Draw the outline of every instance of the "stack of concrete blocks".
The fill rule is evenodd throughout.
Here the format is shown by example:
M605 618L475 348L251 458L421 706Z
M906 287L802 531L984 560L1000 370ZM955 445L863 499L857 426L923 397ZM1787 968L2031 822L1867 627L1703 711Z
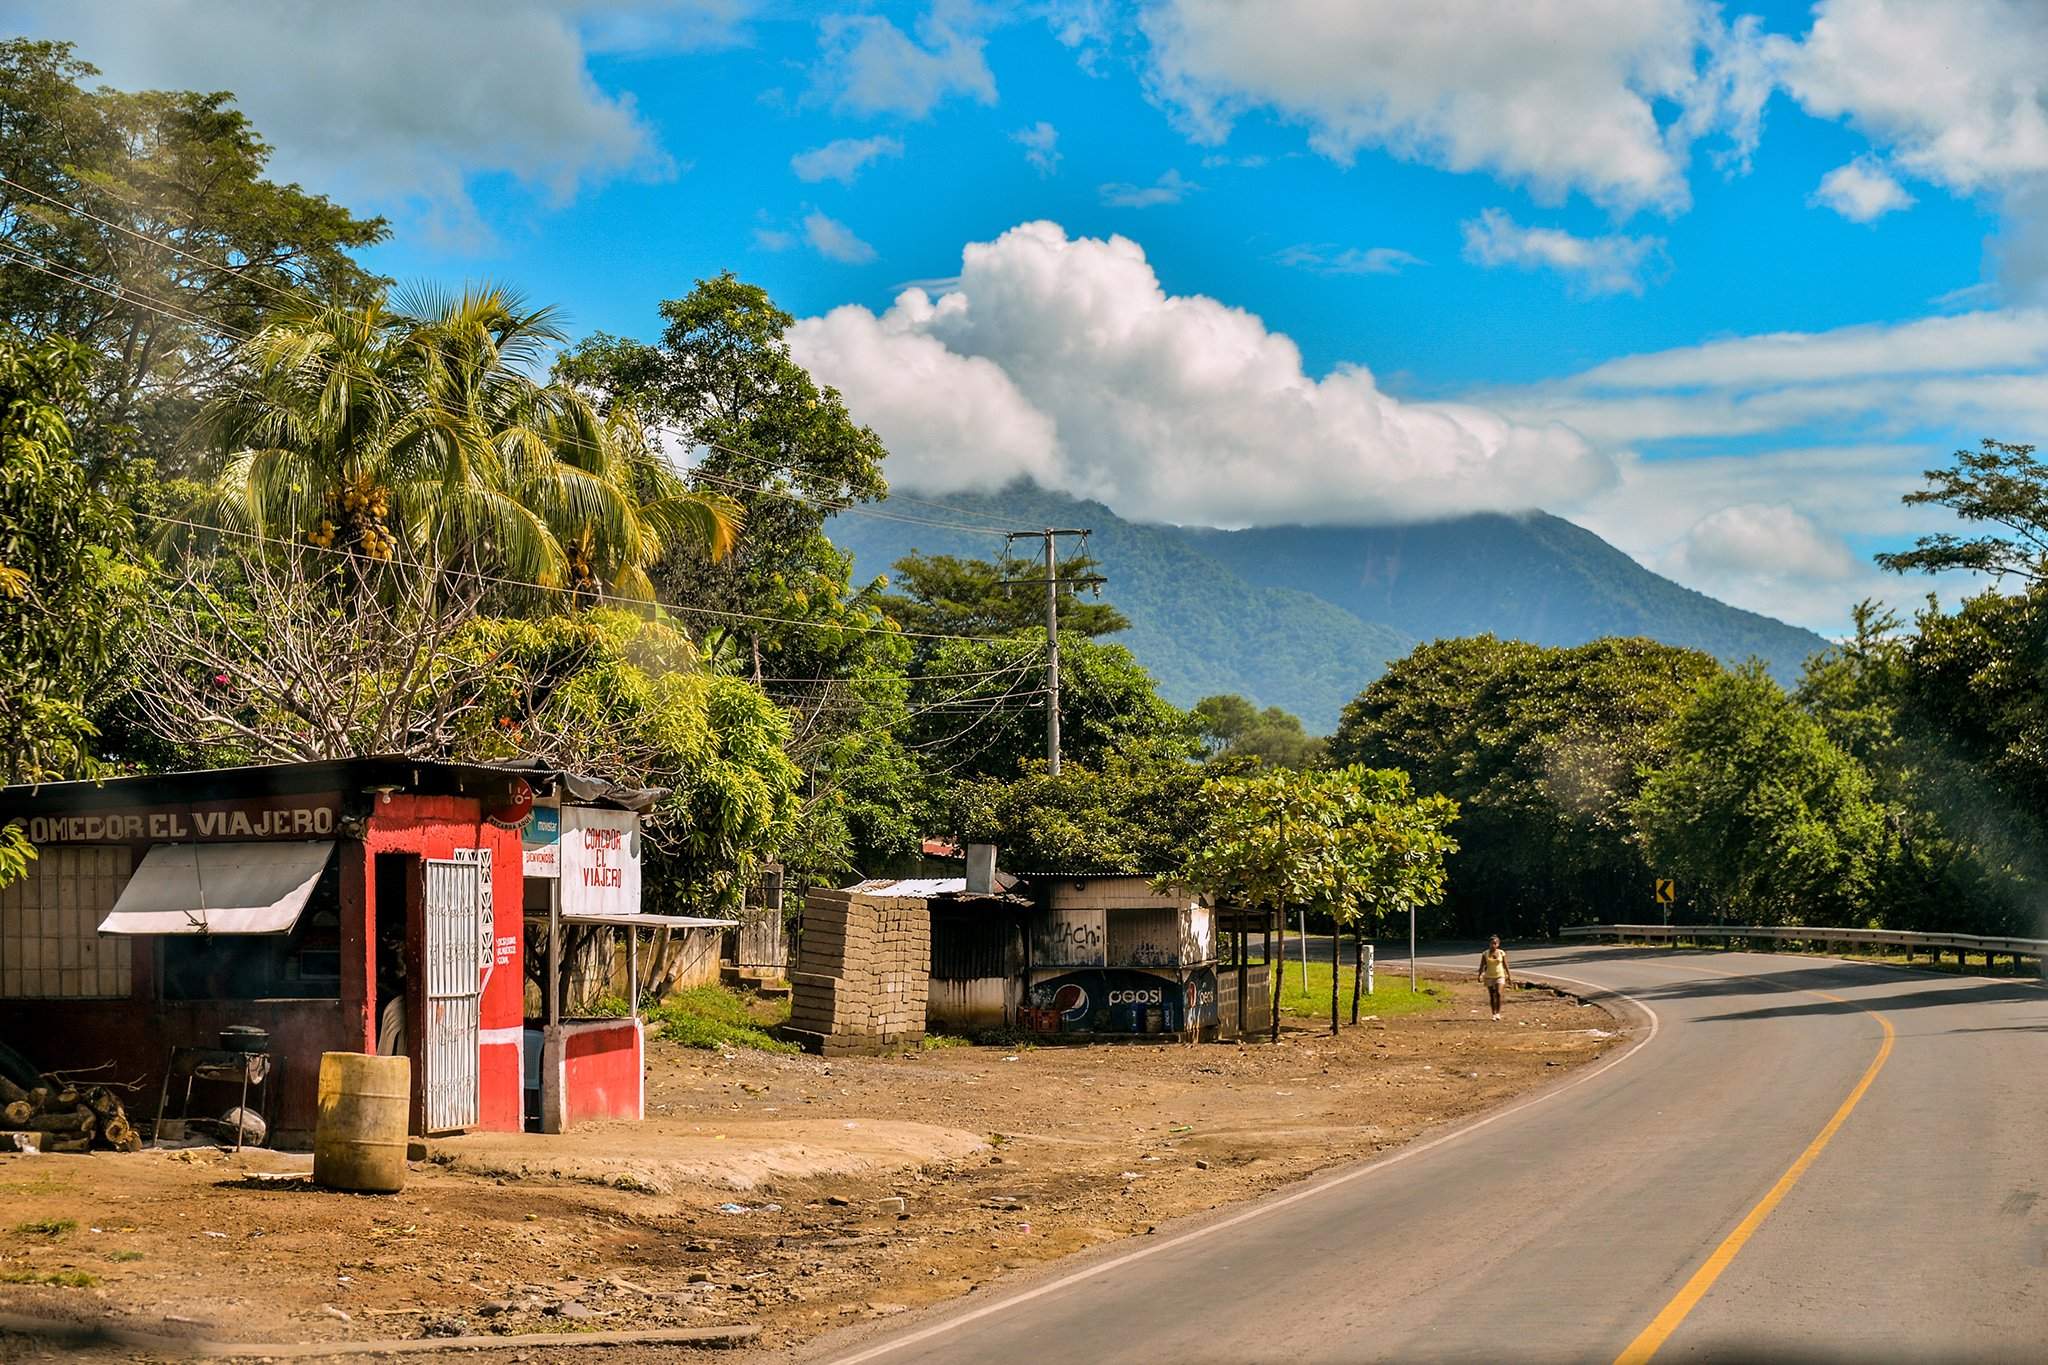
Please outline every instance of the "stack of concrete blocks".
M920 1043L924 1036L930 972L929 910L923 899L875 896L845 891L811 891L806 896L796 971L791 971L792 1009L785 1033L808 1050L828 1056L891 1050Z

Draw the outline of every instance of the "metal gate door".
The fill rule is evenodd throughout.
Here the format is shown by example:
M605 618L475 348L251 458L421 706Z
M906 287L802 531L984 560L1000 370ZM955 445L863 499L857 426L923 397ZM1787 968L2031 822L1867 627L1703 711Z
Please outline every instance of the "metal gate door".
M424 1035L425 1130L431 1133L473 1126L479 1119L479 1009L483 964L482 884L488 870L467 859L425 862L426 1025Z

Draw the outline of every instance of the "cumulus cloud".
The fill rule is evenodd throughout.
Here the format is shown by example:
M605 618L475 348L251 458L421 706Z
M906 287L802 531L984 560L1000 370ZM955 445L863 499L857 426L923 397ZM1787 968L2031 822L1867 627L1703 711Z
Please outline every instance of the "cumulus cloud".
M820 22L821 60L816 74L820 88L840 111L865 115L889 113L921 120L945 99L958 95L992 105L998 96L994 77L985 59L980 15L967 0L940 0L915 24L915 39L882 15L830 15Z
M80 40L80 51L118 88L228 89L277 151L273 165L279 176L378 210L411 209L451 234L474 235L483 230L466 185L474 175L507 174L559 202L587 185L623 175L666 175L675 168L629 96L609 93L592 77L587 59L593 50L677 48L729 43L746 8L733 0L504 0L490 4L438 5L399 0L366 0L350 5L280 5L264 0L104 0L81 36L76 4L31 0L14 8L18 28L31 35Z
M1466 259L1489 268L1504 266L1547 270L1566 276L1578 290L1588 295L1643 292L1645 267L1661 252L1662 239L1615 234L1584 238L1559 229L1518 225L1501 209L1486 209L1478 219L1463 223Z
M1281 250L1276 257L1280 264L1324 274L1398 274L1405 266L1425 264L1420 258L1406 251L1386 246L1336 249L1327 245L1298 244Z
M1111 207L1142 208L1179 203L1191 192L1198 190L1200 186L1184 178L1177 170L1168 169L1151 186L1126 183L1105 183L1098 188L1103 204Z
M860 139L844 138L792 156L790 163L792 171L800 180L810 183L831 179L850 186L864 167L877 159L902 156L904 148L900 139L888 135Z
M1873 140L1891 148L1893 159L1909 174L1961 191L2001 186L2019 178L2048 173L2048 10L2033 0L1947 0L1936 6L1913 0L1820 0L1810 31L1803 40L1773 39L1772 53L1787 88L1810 113L1847 119Z
M1770 504L1747 503L1723 508L1698 520L1687 532L1676 552L1676 558L1694 571L1720 576L1733 574L1839 582L1855 577L1862 566L1839 536L1824 532L1810 517L1786 503Z
M1917 201L1883 166L1870 157L1859 157L1825 174L1815 192L1812 202L1822 205L1855 222L1867 223L1887 213L1909 207Z
M1319 378L1305 374L1296 344L1249 313L1207 297L1166 293L1139 245L1125 238L1071 239L1057 224L1035 221L965 249L957 286L939 296L911 288L880 316L853 305L798 324L790 338L799 360L845 393L851 409L890 443L892 480L917 490L994 489L1021 475L1111 505L1127 515L1208 524L1397 520L1479 509L1518 509L1584 498L1611 481L1613 468L1581 439L1556 425L1514 422L1474 404L1403 402L1383 392L1363 366L1343 366Z
M1274 0L1251 6L1235 0L1160 0L1141 19L1151 44L1150 88L1194 137L1219 143L1246 110L1270 109L1308 125L1315 148L1341 161L1368 147L1454 171L1488 171L1554 199L1576 190L1615 210L1683 209L1690 200L1685 171L1692 143L1713 131L1727 132L1737 163L1755 141L1769 87L1752 21L1728 27L1710 0L1440 0L1425 6Z
M1011 139L1024 147L1027 162L1042 176L1049 176L1056 171L1061 155L1057 149L1059 131L1053 124L1041 120L1014 133Z
M872 246L860 238L844 224L814 209L803 218L804 237L814 250L830 259L848 264L865 264L875 260L877 253Z

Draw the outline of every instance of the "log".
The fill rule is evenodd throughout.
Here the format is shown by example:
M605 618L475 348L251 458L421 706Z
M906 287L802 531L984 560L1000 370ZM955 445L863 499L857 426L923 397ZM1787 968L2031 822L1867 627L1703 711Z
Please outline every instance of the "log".
M29 1100L29 1092L20 1087L4 1076L0 1074L0 1102L10 1103Z
M88 1107L103 1117L117 1116L123 1110L120 1100L104 1087L95 1087L86 1093L85 1101Z
M17 1130L25 1127L36 1112L26 1099L8 1101L0 1111L0 1121L4 1121L5 1126Z
M83 1133L89 1136L94 1129L94 1116L89 1109L79 1107L66 1111L54 1111L41 1113L34 1116L22 1127L28 1130L53 1133Z
M68 1108L78 1103L80 1094L76 1085L64 1084L53 1092L48 1102L48 1107Z
M74 1137L67 1136L46 1138L42 1145L42 1150L46 1153L87 1153L90 1149L90 1138L82 1136Z
M133 1130L123 1118L115 1117L107 1120L100 1130L100 1135L109 1146L117 1148L124 1148L129 1137L133 1136Z

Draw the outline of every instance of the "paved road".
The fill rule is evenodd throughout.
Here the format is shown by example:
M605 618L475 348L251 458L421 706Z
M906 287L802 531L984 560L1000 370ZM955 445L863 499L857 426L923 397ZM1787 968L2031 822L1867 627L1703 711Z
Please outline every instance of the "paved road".
M1617 993L1635 1042L1535 1097L1362 1166L1011 1282L870 1337L823 1343L817 1358L891 1365L1018 1365L1023 1362L1609 1361L1653 1348L1657 1360L2048 1360L2048 991L2036 982L1914 973L1808 957L1582 947L1516 953L1516 968Z

